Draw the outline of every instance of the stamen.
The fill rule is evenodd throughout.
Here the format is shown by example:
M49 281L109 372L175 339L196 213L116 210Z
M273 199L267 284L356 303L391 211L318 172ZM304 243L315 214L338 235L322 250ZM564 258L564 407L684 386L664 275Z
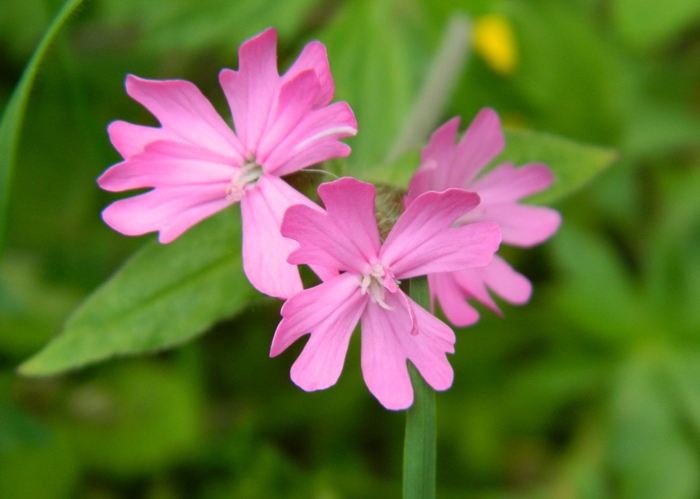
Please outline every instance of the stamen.
M387 280L385 277L385 269L381 264L377 264L372 267L370 274L363 274L360 280L361 291L362 295L369 294L372 301L387 310L393 310L384 300L387 287L385 283ZM389 290L393 293L396 290ZM386 276L390 279L391 279L391 276ZM399 289L395 286L392 286L396 289ZM391 282L395 282L393 278Z
M231 201L236 202L241 200L245 193L245 190L250 186L255 184L264 173L262 167L256 163L254 157L249 157L247 161L237 169L225 191L227 201Z

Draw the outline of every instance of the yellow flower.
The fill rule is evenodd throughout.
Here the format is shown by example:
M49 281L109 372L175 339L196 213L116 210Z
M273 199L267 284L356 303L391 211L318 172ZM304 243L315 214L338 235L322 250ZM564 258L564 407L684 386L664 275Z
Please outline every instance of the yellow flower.
M513 28L508 19L496 14L490 14L477 19L474 34L474 42L475 50L495 72L505 76L512 74L517 66L517 50Z

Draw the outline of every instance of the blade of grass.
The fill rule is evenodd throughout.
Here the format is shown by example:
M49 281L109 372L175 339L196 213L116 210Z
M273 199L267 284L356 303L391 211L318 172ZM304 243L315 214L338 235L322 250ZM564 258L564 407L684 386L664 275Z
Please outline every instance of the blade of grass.
M17 86L11 96L0 120L0 258L4 249L7 211L9 200L10 187L13 167L22 124L30 92L40 64L61 28L83 0L67 0L57 13L27 65Z

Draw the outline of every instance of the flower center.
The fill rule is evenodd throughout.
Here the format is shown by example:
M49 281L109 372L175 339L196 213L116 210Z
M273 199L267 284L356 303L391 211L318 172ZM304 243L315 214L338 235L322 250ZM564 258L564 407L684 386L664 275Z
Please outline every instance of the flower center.
M250 156L244 164L239 167L233 175L230 183L225 190L226 200L236 202L241 200L247 188L257 182L264 173L262 167L256 163L254 157Z
M385 294L387 288L391 293L395 293L398 289L398 282L394 277L390 270L386 269L380 264L375 264L369 273L363 274L360 278L361 291L362 295L369 294L371 300L387 310L393 309L384 302Z

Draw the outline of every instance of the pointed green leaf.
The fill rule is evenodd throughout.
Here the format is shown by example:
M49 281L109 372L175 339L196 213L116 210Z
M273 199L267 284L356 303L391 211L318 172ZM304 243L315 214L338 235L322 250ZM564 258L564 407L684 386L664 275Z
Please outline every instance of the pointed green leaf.
M31 88L40 64L52 42L61 28L70 16L82 2L82 0L67 0L55 17L29 62L3 113L0 123L0 256L4 245L4 233L6 225L6 217L13 164L23 119Z
M256 296L242 270L240 226L239 217L226 210L191 229L171 244L163 245L154 241L134 256L109 280L86 299L67 321L62 333L53 339L46 347L19 368L21 374L33 376L52 375L117 355L136 354L165 348L182 343L201 333L218 320L234 315Z

